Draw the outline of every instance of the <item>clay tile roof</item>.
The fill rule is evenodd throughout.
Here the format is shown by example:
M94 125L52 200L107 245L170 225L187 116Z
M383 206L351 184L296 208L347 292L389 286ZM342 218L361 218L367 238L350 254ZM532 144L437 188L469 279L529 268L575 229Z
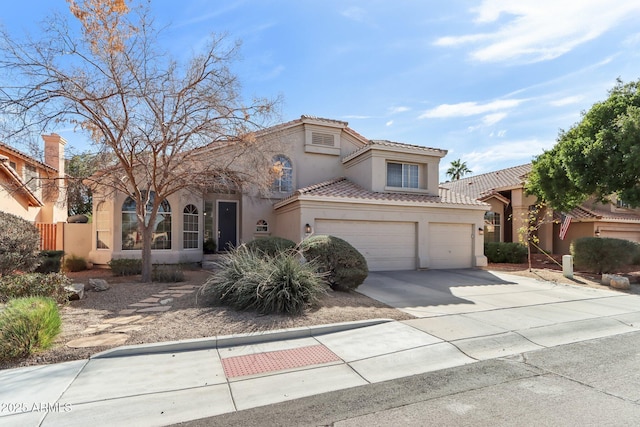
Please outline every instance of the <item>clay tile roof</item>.
M598 220L613 221L630 222L628 221L636 222L640 222L640 216L636 213L613 212L604 208L599 206L587 207L586 203L576 208L567 213L575 220ZM562 214L554 211L554 218L560 220L562 219Z
M450 182L442 183L441 186L449 189L452 191L466 195L473 198L481 198L501 189L505 189L517 187L523 185L527 174L531 172L532 164L528 164L522 165L470 177Z
M341 177L302 188L296 191L286 198L276 204L283 205L302 197L307 198L316 198L320 199L327 198L338 199L342 198L357 201L382 201L406 203L427 204L451 204L481 206L488 206L484 203L459 194L454 193L446 189L440 189L440 193L438 196L426 194L383 192L375 192L367 190L343 177Z

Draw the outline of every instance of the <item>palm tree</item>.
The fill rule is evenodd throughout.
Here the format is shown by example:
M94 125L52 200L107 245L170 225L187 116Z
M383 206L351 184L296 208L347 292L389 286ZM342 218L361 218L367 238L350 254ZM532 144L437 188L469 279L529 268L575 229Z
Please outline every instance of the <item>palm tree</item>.
M451 167L447 170L446 175L451 177L452 180L458 180L464 176L473 172L467 167L466 162L462 162L458 159L451 162Z

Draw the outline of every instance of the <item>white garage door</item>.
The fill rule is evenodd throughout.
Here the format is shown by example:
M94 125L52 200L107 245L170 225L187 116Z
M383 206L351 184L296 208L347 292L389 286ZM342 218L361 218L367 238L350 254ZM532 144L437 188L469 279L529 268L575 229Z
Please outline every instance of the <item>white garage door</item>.
M620 239L628 240L636 242L640 242L640 233L636 231L630 231L606 230L606 229L601 231L601 237L613 238Z
M367 261L370 271L411 270L416 269L416 230L415 223L407 222L363 221L331 220L315 220L315 234L332 235L345 240L361 252Z
M472 224L430 223L429 224L429 267L435 269L464 268L468 268L472 267Z

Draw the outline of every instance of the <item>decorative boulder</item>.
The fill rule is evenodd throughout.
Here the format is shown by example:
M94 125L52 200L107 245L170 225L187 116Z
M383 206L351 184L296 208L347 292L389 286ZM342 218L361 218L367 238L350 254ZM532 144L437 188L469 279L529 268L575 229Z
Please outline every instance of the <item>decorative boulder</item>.
M625 290L629 290L630 288L630 283L628 278L620 276L615 276L615 277L611 279L610 284L611 287L616 289Z
M80 300L84 298L85 285L81 283L73 283L73 284L66 286L65 285L65 289L69 294L69 300Z
M610 274L602 274L601 279L601 284L606 286L610 286L611 280L616 277L616 275Z
M89 279L88 282L90 288L95 291L105 291L109 289L110 287L106 280L102 279Z

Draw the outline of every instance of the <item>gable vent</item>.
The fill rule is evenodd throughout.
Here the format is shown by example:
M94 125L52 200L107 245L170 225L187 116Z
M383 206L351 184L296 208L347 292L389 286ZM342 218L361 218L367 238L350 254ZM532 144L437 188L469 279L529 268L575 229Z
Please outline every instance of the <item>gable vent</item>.
M335 146L334 135L330 134L321 133L313 132L312 135L312 144L317 145L327 146L331 147Z

